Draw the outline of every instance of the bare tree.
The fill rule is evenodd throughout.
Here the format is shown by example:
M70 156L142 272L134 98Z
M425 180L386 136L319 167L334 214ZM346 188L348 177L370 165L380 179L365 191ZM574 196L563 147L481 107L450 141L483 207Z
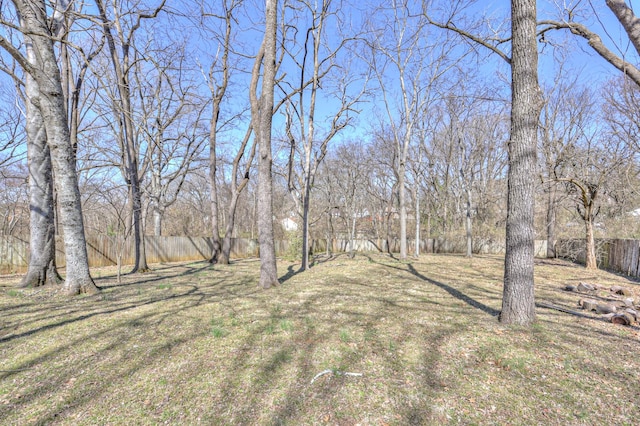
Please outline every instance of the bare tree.
M308 13L308 28L304 31L297 27L296 35L303 33L299 52L291 47L286 48L290 54L297 72L297 82L281 82L279 86L290 85L292 92L287 96L286 121L286 132L290 147L288 167L288 187L302 219L302 252L301 271L309 268L309 235L311 192L318 168L326 156L328 145L335 136L351 122L349 113L354 111L354 107L364 92L364 88L353 93L353 81L352 70L347 66L337 67L336 59L350 39L341 37L335 46L331 46L326 35L328 25L340 27L339 4L335 5L332 0L323 0L318 4L301 2L303 13ZM337 82L335 86L335 99L329 95L327 88L333 86L332 80ZM318 105L319 100L324 106L321 117ZM335 108L328 112L333 100L336 104ZM323 128L325 122L329 124Z
M562 66L553 85L546 90L545 101L542 111L540 124L539 151L541 166L542 180L546 194L547 257L556 257L555 247L557 238L557 218L563 194L559 178L564 177L565 172L564 168L571 160L572 148L576 146L587 128L594 121L594 103L592 99L593 93L586 89L578 86L579 75L568 82Z
M369 54L371 67L378 81L383 100L384 113L389 123L394 146L397 152L395 170L398 181L398 192L400 223L400 259L407 259L407 238L406 175L409 147L414 141L419 120L423 114L428 113L428 107L436 95L435 86L442 83L444 76L454 69L456 61L449 52L454 48L447 39L439 38L428 32L428 20L412 7L412 1L392 1L389 15L382 9L375 15L386 21L381 22L381 30L372 30L372 39L369 43L371 50ZM395 81L395 86L390 86L389 75Z
M55 184L61 209L61 222L64 233L64 242L67 261L67 273L64 288L67 293L94 292L98 290L90 275L87 255L80 195L75 167L74 153L67 119L60 73L53 44L54 35L52 31L56 29L56 9L52 18L46 15L47 9L44 1L26 0L15 0L13 3L21 20L19 26L22 32L30 39L36 60L34 64L4 37L0 37L0 46L8 52L35 81L38 86L38 105L43 121L55 176Z
M135 262L132 272L144 272L149 269L147 265L144 242L144 230L142 206L142 195L141 176L139 162L139 145L136 137L132 87L130 74L133 70L134 60L135 35L141 27L143 20L156 18L163 9L166 0L161 0L158 6L148 11L132 10L118 10L119 5L114 3L113 19L110 19L103 0L95 0L98 10L103 32L106 39L115 78L117 93L115 104L117 116L116 124L119 129L116 134L121 146L123 161L123 174L130 190L130 198L133 232L135 243Z
M221 108L229 85L230 71L229 56L231 52L232 30L232 25L234 21L234 10L242 4L242 0L226 0L220 3L221 12L204 12L202 16L215 18L224 23L222 34L213 33L218 42L218 49L215 56L212 60L206 75L207 84L211 95L211 114L209 122L209 177L212 238L213 245L210 263L218 262L222 249L222 245L220 241L219 224L220 211L217 179L218 175L218 162L217 155L218 137L222 124L220 120ZM228 263L228 257L221 263Z
M530 178L535 174L537 138L537 127L542 105L541 92L538 83L538 57L536 31L536 0L512 0L511 6L512 28L512 55L511 59L512 87L511 136L508 149L509 159L505 265L503 298L500 321L506 323L529 324L535 321L534 284L534 181Z
M139 112L137 121L141 139L145 141L147 147L140 172L150 176L141 183L151 212L154 236L162 235L162 224L164 213L168 207L175 203L179 195L187 175L200 165L196 159L200 156L205 140L202 116L204 111L202 98L196 95L196 85L190 82L187 76L189 71L185 62L185 46L176 45L170 48L158 46L152 57L151 46L147 47L147 62L137 61L134 65L135 90Z
M253 135L253 122L247 123L245 133L238 146L231 148L235 153L231 162L231 171L229 175L228 189L229 193L226 202L226 216L220 224L221 208L221 189L218 181L225 176L219 172L222 166L218 157L220 153L219 146L222 133L226 127L233 127L234 123L244 117L244 111L232 112L227 102L227 108L223 108L229 87L233 83L231 71L238 68L238 62L243 55L237 52L237 42L234 32L241 31L237 23L237 12L244 3L240 0L226 0L219 6L221 11L205 11L205 16L215 18L220 28L210 30L217 46L216 54L211 61L206 77L211 96L211 116L209 122L209 177L211 220L213 231L213 248L210 262L215 263L228 264L231 250L231 240L236 224L236 214L241 195L249 183L251 168L256 153L256 139ZM220 228L224 229L222 241L220 239ZM226 109L226 117L223 116L223 109Z
M366 189L369 179L369 165L366 160L366 148L358 142L351 141L341 145L334 150L330 159L324 166L322 181L334 191L332 202L328 207L327 213L331 215L337 215L343 224L343 235L346 235L349 242L348 251L351 258L355 257L355 240L359 234L359 222L363 222L368 214L367 210Z
M503 298L500 321L504 323L530 324L535 321L534 284L534 186L531 177L535 172L537 137L537 125L542 105L541 92L538 84L537 11L535 0L511 0L511 37L506 39L480 37L454 25L450 19L443 24L428 18L432 24L456 33L467 39L486 47L510 64L512 97L511 108L511 135L508 147L509 161L507 201L506 246ZM500 45L511 40L511 57L500 49Z
M274 105L274 94L276 67L276 44L277 32L278 0L266 0L265 11L266 19L264 37L252 71L252 75L250 93L252 121L259 150L258 167L258 227L260 250L261 271L259 283L259 288L268 289L278 284L277 269L273 225L273 207L272 200L273 194L271 130ZM260 77L262 77L262 87L259 96L257 89ZM262 76L260 72L263 68Z

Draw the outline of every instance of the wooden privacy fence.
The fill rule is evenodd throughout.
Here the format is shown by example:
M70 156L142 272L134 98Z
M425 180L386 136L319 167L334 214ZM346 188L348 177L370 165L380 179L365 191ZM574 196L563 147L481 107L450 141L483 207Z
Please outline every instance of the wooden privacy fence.
M213 246L211 238L195 237L145 236L145 245L147 262L152 263L197 260L204 260L210 258ZM133 241L125 241L121 238L102 235L96 236L87 236L87 251L90 267L117 265L119 257L122 265L130 265L134 263L134 248ZM28 264L29 252L29 242L17 238L6 236L0 236L0 274L25 272ZM258 255L258 245L256 240L244 239L232 239L231 258L254 257ZM65 258L62 239L58 238L56 242L56 262L59 267L65 267Z
M628 239L596 239L596 253L599 268L607 269L616 272L622 273L634 277L640 277L640 240ZM559 240L557 246L558 257L566 258L583 263L585 262L585 239Z
M198 237L145 236L146 259L150 263L205 260L210 258L213 245L210 237ZM121 238L103 235L87 236L87 248L90 266L95 267L116 265L119 257L122 266L134 264L134 252L133 241L125 241ZM28 263L29 251L28 242L14 237L0 235L0 273L25 273ZM463 240L427 239L420 241L420 253L465 253L467 244ZM399 241L380 239L356 239L354 243L354 250L358 252L399 252ZM258 241L250 239L232 239L231 258L258 257ZM504 253L504 244L492 241L482 241L478 239L474 244L474 253L499 254ZM349 251L349 240L335 239L331 241L333 253ZM56 261L59 267L65 267L65 260L62 240L58 238ZM326 251L327 239L312 241L312 252L319 253ZM280 256L288 253L289 245L288 241L276 241L276 253ZM544 256L546 252L546 241L536 241L536 256ZM414 253L414 241L409 240L409 253Z

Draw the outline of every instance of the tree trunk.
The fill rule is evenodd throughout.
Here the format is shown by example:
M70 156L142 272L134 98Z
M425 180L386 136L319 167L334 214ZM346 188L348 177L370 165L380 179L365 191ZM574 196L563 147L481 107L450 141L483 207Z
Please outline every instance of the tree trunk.
M212 230L212 255L208 262L213 263L218 262L221 254L221 247L219 229L219 221L218 192L216 176L217 172L216 143L216 137L217 131L212 127L217 125L217 118L214 113L214 117L211 121L210 140L209 163L209 175L210 197L211 222ZM228 257L226 264L228 264Z
M534 286L534 181L531 177L535 175L536 161L537 127L542 104L537 74L538 58L536 32L536 0L511 0L512 26L512 94L511 135L508 148L509 159L505 264L503 298L500 321L508 324L513 323L527 325L535 321Z
M218 260L220 264L227 265L230 263L231 239L233 231L235 224L235 218L236 210L239 199L239 192L233 193L229 204L228 217L226 228L224 236L222 243L222 248L219 254Z
M256 124L256 134L259 149L258 170L258 215L257 219L261 264L259 286L264 289L268 289L278 284L277 269L273 225L273 210L272 199L273 193L271 131L273 112L276 63L277 8L278 0L266 0L266 18L265 33L262 48L262 54L257 57L252 78L257 86L261 61L265 64L262 79L262 88L259 101L255 92L254 82L252 82L252 115Z
M87 254L80 194L75 167L75 157L68 126L60 73L55 55L52 38L45 14L46 9L43 0L34 5L17 3L24 22L25 32L30 35L38 62L33 76L37 83L39 91L39 106L42 114L52 161L52 165L56 180L56 187L60 209L66 257L66 279L63 287L67 294L92 293L99 291L90 275Z
M557 204L556 183L553 182L548 194L546 221L547 241L547 258L556 258L556 234L557 212Z
M29 177L30 217L30 253L28 269L19 286L24 287L35 287L47 284L59 284L62 280L57 270L55 260L55 232L52 169L50 151L47 145L47 137L42 115L38 106L38 86L32 76L26 73L25 80L26 134ZM36 59L30 40L25 36L27 57L30 63L37 66Z
M466 193L466 215L465 219L466 241L466 257L473 257L473 248L472 225L472 216L471 218L472 210L472 204L471 189L467 187L465 191Z
M586 269L594 270L598 268L597 263L597 259L596 255L594 233L593 225L593 221L590 217L585 220L585 228L586 232L585 237L585 265Z
M355 246L354 242L356 231L356 219L355 214L351 214L351 224L349 234L349 257L353 259L355 256Z
M415 191L415 218L416 222L415 235L415 250L414 254L417 259L420 255L420 215L419 192L419 188L416 188Z
M154 206L153 211L153 220L154 236L161 236L162 234L162 212L159 206Z
M127 183L130 194L131 217L133 222L133 227L135 254L135 263L131 272L147 272L149 269L147 264L144 240L144 225L142 221L142 198L136 144L133 119L133 108L131 104L131 95L128 74L130 70L129 55L130 49L128 44L129 40L124 40L124 35L120 32L121 42L128 45L122 49L123 57L121 62L116 49L115 40L112 33L112 22L107 16L105 7L102 0L95 1L98 8L104 34L107 40L111 62L114 69L119 97L115 103L119 110L121 123L124 127L124 140L120 141L123 152L124 165L123 176ZM128 37L134 36L132 31Z
M137 160L134 159L129 167L130 194L133 225L135 260L134 266L130 273L143 272L147 272L149 269L146 259L146 254L144 236L144 227L142 219L142 196L137 171Z
M407 259L407 223L406 200L405 178L406 168L404 162L401 162L398 172L399 209L400 211L400 259L405 260Z
M304 193L302 203L302 259L300 271L306 271L309 267L309 218L310 196L310 178L308 173L305 178Z

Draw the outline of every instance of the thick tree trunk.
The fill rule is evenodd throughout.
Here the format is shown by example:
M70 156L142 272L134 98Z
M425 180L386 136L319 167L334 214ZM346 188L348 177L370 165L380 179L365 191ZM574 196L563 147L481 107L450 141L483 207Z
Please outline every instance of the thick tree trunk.
M62 280L56 268L55 259L55 232L52 169L50 151L47 145L47 137L41 112L37 106L39 93L37 83L28 73L25 78L26 106L26 122L25 127L27 142L27 148L29 180L30 216L30 253L28 269L19 286L24 287L35 287L47 284L59 284ZM27 56L30 63L37 66L35 56L30 41L26 38Z
M534 286L534 181L531 177L535 174L536 161L537 127L542 104L537 74L536 0L511 0L512 24L512 93L511 136L508 148L509 159L505 265L503 297L500 321L507 324L512 323L527 325L535 321Z
M264 70L262 78L262 89L259 102L255 99L255 93L253 93L252 106L252 114L256 118L256 136L258 140L259 153L258 166L258 214L257 218L261 267L259 286L264 289L268 289L278 284L276 257L273 226L273 212L272 199L273 195L271 131L273 113L276 64L277 7L278 0L266 0L266 19L265 34L263 44L263 57L258 57L257 61L264 61ZM253 78L257 78L256 68L254 68L254 74Z
M39 59L33 76L39 88L39 107L42 114L52 161L52 165L56 180L55 184L58 196L66 257L66 279L64 285L65 293L72 294L87 292L92 293L98 291L90 275L87 254L80 194L75 167L75 157L67 120L60 74L55 55L50 31L44 14L46 9L43 0L34 5L17 3L22 16L26 32L31 34L35 54Z

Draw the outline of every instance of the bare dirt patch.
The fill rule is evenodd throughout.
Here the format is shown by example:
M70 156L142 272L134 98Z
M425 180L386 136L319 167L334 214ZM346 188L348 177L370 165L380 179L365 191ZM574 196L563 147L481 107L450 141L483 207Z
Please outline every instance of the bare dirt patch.
M118 284L113 270L104 269L93 271L102 293L92 296L66 297L53 288L17 290L17 277L0 279L0 418L3 424L53 424L76 425L113 424L308 424L369 425L392 424L636 424L640 414L640 373L638 328L626 327L538 307L538 321L532 328L504 327L497 322L502 290L502 258L492 257L429 256L403 263L385 256L338 257L320 262L306 273L296 273L298 264L280 263L282 286L265 292L257 288L259 262L245 259L228 266L210 266L207 262L155 265L151 273L126 277ZM604 271L590 272L568 262L540 260L536 266L536 299L576 309L575 295L562 290L566 285L583 281L629 287L640 294L638 283Z

